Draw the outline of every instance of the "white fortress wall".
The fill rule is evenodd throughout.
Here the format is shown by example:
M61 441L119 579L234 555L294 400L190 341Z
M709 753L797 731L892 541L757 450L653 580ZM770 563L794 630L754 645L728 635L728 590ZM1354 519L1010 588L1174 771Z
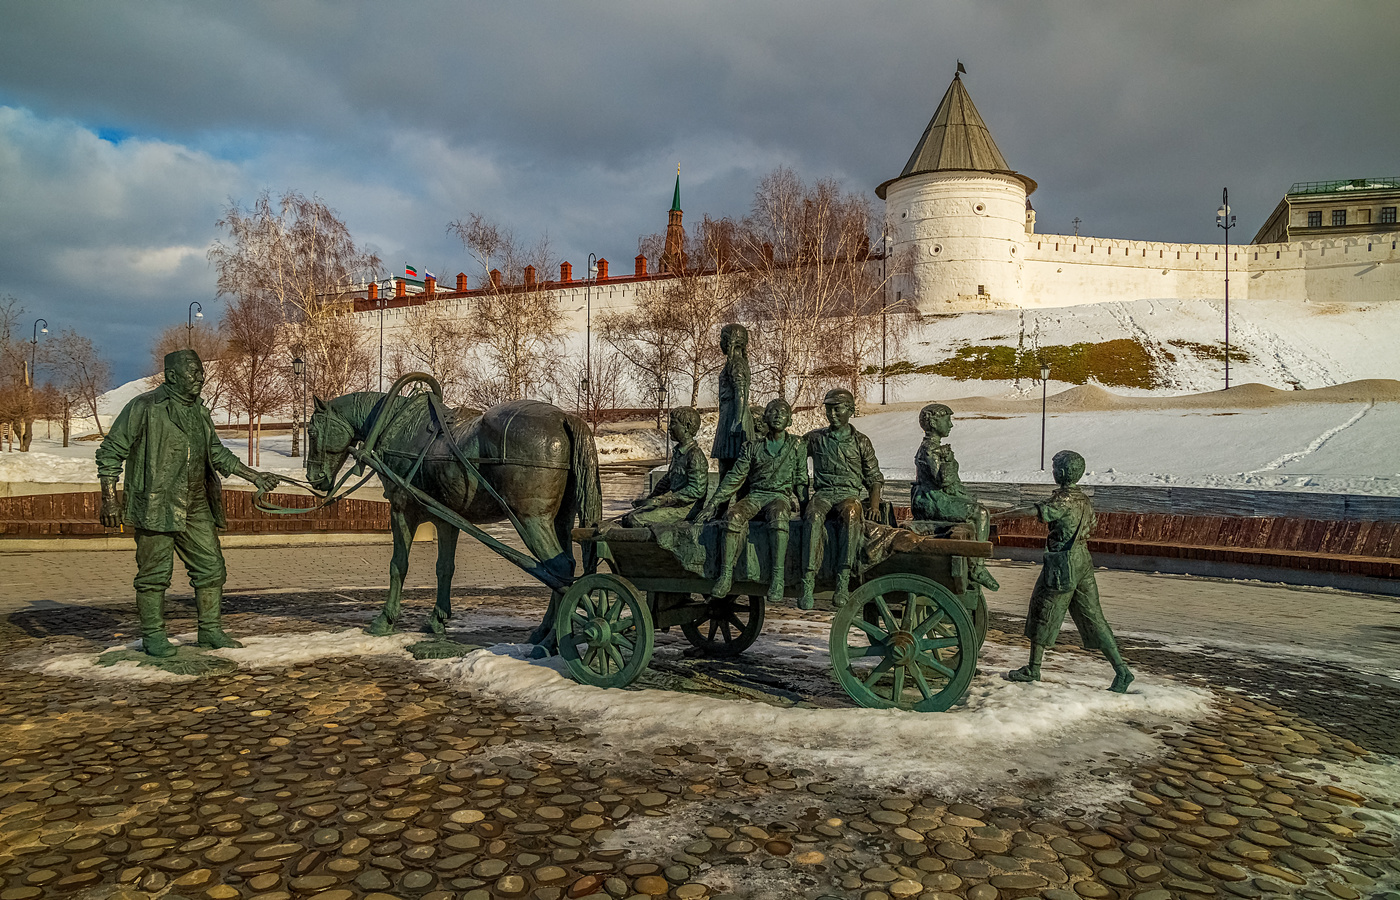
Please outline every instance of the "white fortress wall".
M1226 252L1224 244L1180 244L1065 235L1044 234L1027 236L1023 258L1024 291L1019 306L1034 308L1069 306L1106 301L1163 298L1196 299L1223 299ZM1373 302L1400 299L1400 232L1374 235L1262 245L1230 245L1229 252L1232 297L1319 302Z

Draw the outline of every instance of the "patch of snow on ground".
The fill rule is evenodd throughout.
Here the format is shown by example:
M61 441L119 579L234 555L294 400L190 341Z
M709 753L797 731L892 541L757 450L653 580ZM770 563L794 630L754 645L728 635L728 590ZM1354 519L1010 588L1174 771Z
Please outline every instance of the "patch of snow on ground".
M1018 781L1047 779L1063 785L1062 802L1095 805L1120 794L1124 784L1086 774L1113 756L1144 757L1154 754L1161 744L1138 726L1172 725L1206 714L1211 694L1144 673L1126 696L1104 690L1112 675L1102 661L1065 653L1044 668L1045 682L1027 685L1008 682L1000 673L1021 663L1024 651L989 644L983 652L984 675L975 679L966 705L945 714L906 713L898 710L785 708L654 690L618 691L579 685L558 674L555 665L539 665L481 650L460 659L428 663L436 676L493 697L560 715L583 717L611 741L642 748L692 740L698 736L786 765L839 771L863 784L961 794L996 794ZM987 772L988 759L997 760L995 771Z
M336 632L323 631L306 633L239 637L244 648L209 651L213 654L235 661L241 668L262 668L292 666L324 658L381 655L406 655L404 648L425 638L422 634L399 633L382 637L369 636L361 629L354 628Z

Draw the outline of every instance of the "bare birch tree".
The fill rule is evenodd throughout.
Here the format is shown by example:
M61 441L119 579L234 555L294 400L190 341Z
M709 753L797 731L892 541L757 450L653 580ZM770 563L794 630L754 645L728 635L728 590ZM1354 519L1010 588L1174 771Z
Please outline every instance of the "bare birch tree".
M228 232L228 243L216 241L207 254L218 271L218 295L256 302L243 306L243 314L269 315L286 327L285 348L306 360L308 385L320 395L336 396L369 384L370 354L350 313L352 292L363 282L376 280L383 270L379 256L357 245L340 216L321 199L290 190L275 199L265 190L248 210L231 202L216 225Z
M44 353L46 364L52 369L55 385L63 395L72 399L73 407L79 416L92 418L100 435L106 435L99 413L99 398L111 385L112 380L110 366L97 351L92 340L67 327L54 336L45 345Z
M792 171L782 166L765 177L756 188L753 209L742 225L744 256L752 276L742 310L752 332L751 351L755 381L764 388L796 404L814 402L823 387L836 384L851 388L858 398L863 380L871 378L863 363L879 338L880 314L887 304L877 268L870 260L871 236L877 221L867 200L826 178L807 185Z
M658 368L664 356L667 380L672 372L688 381L690 406L699 406L700 385L724 365L718 346L718 329L734 319L751 277L743 264L738 224L729 219L713 220L707 216L695 225L682 250L685 263L673 277L639 287L635 309L626 313L608 313L601 318L603 334L630 361L650 377L653 384L661 379ZM665 237L655 233L639 240L640 252L660 257ZM636 360L640 357L651 361L644 365Z
M227 347L221 363L221 377L231 408L248 417L248 465L259 465L259 445L258 434L262 417L283 407L292 398L291 386L286 379L286 365L290 358L286 350L282 325L275 311L265 308L272 301L265 296L251 295L236 298L228 304L220 326Z
M472 404L483 408L507 400L541 396L552 389L557 371L557 357L563 342L564 317L553 291L540 278L556 266L546 237L527 247L518 241L511 231L476 213L448 224L447 232L458 237L477 262L480 294L473 298L469 319L476 348L473 382L468 391Z
M394 331L392 344L388 354L388 369L391 380L412 371L426 371L439 381L449 405L457 405L467 401L475 378L470 362L473 328L459 315L444 310L441 303L429 302L405 309L403 325Z

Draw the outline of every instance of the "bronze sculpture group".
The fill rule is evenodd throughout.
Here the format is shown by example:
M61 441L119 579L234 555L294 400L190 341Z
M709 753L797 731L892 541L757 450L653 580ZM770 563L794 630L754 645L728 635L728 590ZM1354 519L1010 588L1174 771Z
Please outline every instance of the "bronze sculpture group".
M413 532L425 520L438 526L438 597L427 628L441 635L449 615L457 530L465 530L554 589L550 610L531 642L552 645L556 608L573 575L572 524L596 529L602 516L596 455L588 428L579 419L538 401L513 401L462 422L440 402L440 390L400 398L398 383L390 394L351 394L317 405L308 433L307 475L312 487L331 494L336 474L352 453L384 480L394 537L389 598L369 632L384 635L394 630ZM719 486L707 500L709 462L696 440L701 416L689 406L672 411L668 430L675 449L667 475L621 519L624 526L665 530L714 523L712 599L724 600L732 589L750 520L763 519L768 547L766 603L782 601L789 564L789 534L795 518L801 529L799 608L813 609L819 570L825 573L837 609L846 606L860 554L891 536L866 537L873 523L894 524L882 496L884 480L870 439L850 425L856 398L844 388L827 392L823 403L828 424L799 437L787 433L793 411L782 398L767 403L758 429L749 405L748 333L732 323L721 330L720 345L727 361L719 377L719 417L712 452L720 472ZM172 552L182 556L196 591L200 647L237 647L219 625L219 600L226 575L216 530L223 524L217 474L244 476L265 493L280 479L244 467L217 439L208 411L199 401L204 370L192 350L166 356L166 385L127 404L97 454L105 526L115 527L124 519L136 528L138 572L135 584L146 653L159 658L175 653L165 636L160 607L171 577ZM1051 527L1044 567L1033 594L1025 632L1032 641L1031 662L1007 676L1013 681L1038 681L1044 650L1055 642L1066 612L1073 617L1086 647L1102 649L1116 670L1112 690L1124 692L1132 680L1100 608L1087 543L1095 521L1089 499L1075 484L1084 471L1083 457L1065 450L1055 456L1056 493L1036 511ZM961 483L952 449L942 442L952 429L952 410L932 403L919 413L925 437L916 454L911 506L918 531L987 542L991 517ZM503 513L516 528L530 553L526 555L491 538L471 523L500 519ZM971 557L966 576L973 584L995 591L998 585L979 558ZM600 542L583 544L585 572L595 571ZM117 503L116 485L125 462L126 509ZM599 619L594 634L612 633L620 624ZM884 621L892 636L915 626ZM833 527L831 554L825 546L828 522ZM902 662L918 677L919 666Z

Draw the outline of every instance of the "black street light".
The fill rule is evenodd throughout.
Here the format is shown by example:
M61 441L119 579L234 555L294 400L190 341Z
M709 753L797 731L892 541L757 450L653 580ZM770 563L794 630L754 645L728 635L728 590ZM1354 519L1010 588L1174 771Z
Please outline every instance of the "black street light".
M300 423L294 423L294 444L296 444L296 436L299 430L304 427L306 407L305 401L306 395L305 364L304 360L298 356L292 360L292 369L294 373L300 380L301 384L300 407ZM300 457L304 455L304 452L294 452L294 456Z
M1217 226L1225 230L1225 276L1224 281L1225 295L1225 361L1224 366L1225 390L1229 390L1229 230L1236 224L1236 216L1232 213L1228 201L1228 188L1222 188L1222 203L1216 214Z
M40 318L35 321L34 326L34 331L31 342L31 362L29 374L31 391L37 385L36 367L37 363L37 338L39 333L49 334L48 324L45 319Z
M380 291L376 297L376 302L379 313L379 358L378 391L383 393L383 368L384 346L384 310L387 303L387 297Z
M591 373L591 288L598 272L596 254L590 253L588 259L588 281L586 287L586 322L585 375L583 381L583 388L585 395L585 408L591 412L591 395L590 391Z
M1040 376L1042 383L1042 423L1040 465L1041 472L1045 470L1046 419L1047 415L1047 387L1050 370L1049 362L1042 362L1040 366Z
M202 306L198 301L191 301L187 313L187 349L192 349L192 338L193 320L196 318L203 319Z
M887 312L888 308L887 297L888 292L887 273L887 263L893 240L886 225L882 238L883 251L882 260L882 337L881 360L881 405L886 405L887 369Z

